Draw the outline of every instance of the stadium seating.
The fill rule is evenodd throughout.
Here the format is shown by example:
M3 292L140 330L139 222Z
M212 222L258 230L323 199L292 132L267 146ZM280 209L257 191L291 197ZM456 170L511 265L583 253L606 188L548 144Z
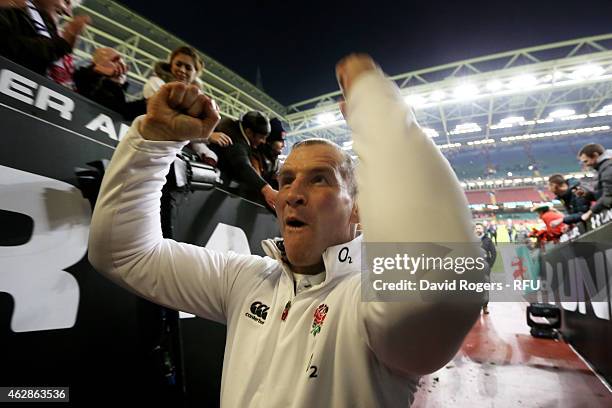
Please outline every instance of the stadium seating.
M554 200L554 195L546 190L540 190L535 187L513 187L511 188L504 188L492 190L469 190L465 192L468 202L473 205L483 204L487 205L492 204L499 204L515 202L525 202L529 201L534 202L542 202Z
M521 187L517 188L500 189L495 191L495 196L498 203L514 202L529 201L538 202L542 201L542 198L538 192L535 187Z
M492 204L490 191L479 190L477 191L466 191L466 195L469 204Z
M591 143L599 143L605 146L612 146L612 134L599 134L584 136L569 136L558 139L549 139L511 144L500 144L492 146L462 149L444 152L452 167L460 180L467 180L501 178L507 177L510 171L514 177L525 177L537 175L545 177L555 173L565 174L582 170L576 157L577 153L584 144Z

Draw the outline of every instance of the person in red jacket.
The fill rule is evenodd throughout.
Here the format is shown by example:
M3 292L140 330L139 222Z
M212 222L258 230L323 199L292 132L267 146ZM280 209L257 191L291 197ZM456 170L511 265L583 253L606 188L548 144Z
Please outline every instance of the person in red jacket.
M535 230L529 235L537 237L539 242L558 242L560 237L568 228L567 224L562 222L557 224L552 222L560 219L562 221L564 217L562 213L553 208L548 205L540 205L533 208L532 210L538 213L539 217L544 223L546 225L546 229L540 230Z

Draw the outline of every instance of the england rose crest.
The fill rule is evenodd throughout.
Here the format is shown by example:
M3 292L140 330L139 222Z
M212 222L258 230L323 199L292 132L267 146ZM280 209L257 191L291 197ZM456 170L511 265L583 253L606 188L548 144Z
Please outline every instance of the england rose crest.
M326 317L327 313L329 309L326 304L320 304L315 311L311 331L314 337L321 331L321 327Z

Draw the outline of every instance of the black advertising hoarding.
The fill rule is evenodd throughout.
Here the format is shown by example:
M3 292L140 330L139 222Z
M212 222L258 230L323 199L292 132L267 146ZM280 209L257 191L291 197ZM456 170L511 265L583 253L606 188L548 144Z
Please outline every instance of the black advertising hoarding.
M48 80L0 57L0 121L2 128L2 141L0 145L0 319L1 369L0 386L70 386L70 401L76 404L97 401L163 402L168 399L178 404L186 387L188 400L197 400L198 406L214 406L218 402L220 366L224 344L224 327L196 318L182 319L182 345L177 330L170 333L173 343L180 346L171 356L176 367L174 378L170 381L162 367L166 360L157 350L162 336L162 309L115 285L93 270L86 257L91 208L74 170L89 168L88 163L111 158L114 148L128 127L117 114L59 86ZM215 242L227 242L227 234L239 238L234 247L262 255L260 240L279 234L274 216L262 207L217 189L187 193L180 208L176 231L176 239L201 245L216 246Z
M562 313L562 325L561 330L564 336L575 348L608 382L612 383L612 243L612 223L588 233L569 243L564 243L554 247L541 258L541 273L551 284L555 299L547 299L561 307Z

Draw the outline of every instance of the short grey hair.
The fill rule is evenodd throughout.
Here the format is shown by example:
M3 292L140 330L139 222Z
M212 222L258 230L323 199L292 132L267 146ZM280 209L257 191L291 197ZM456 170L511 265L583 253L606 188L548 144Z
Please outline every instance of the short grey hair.
M303 147L315 145L325 145L334 148L342 157L342 161L339 170L342 177L346 182L351 198L355 198L358 192L355 172L356 166L356 162L348 152L344 150L337 144L329 140L321 138L309 138L292 145L291 151Z

